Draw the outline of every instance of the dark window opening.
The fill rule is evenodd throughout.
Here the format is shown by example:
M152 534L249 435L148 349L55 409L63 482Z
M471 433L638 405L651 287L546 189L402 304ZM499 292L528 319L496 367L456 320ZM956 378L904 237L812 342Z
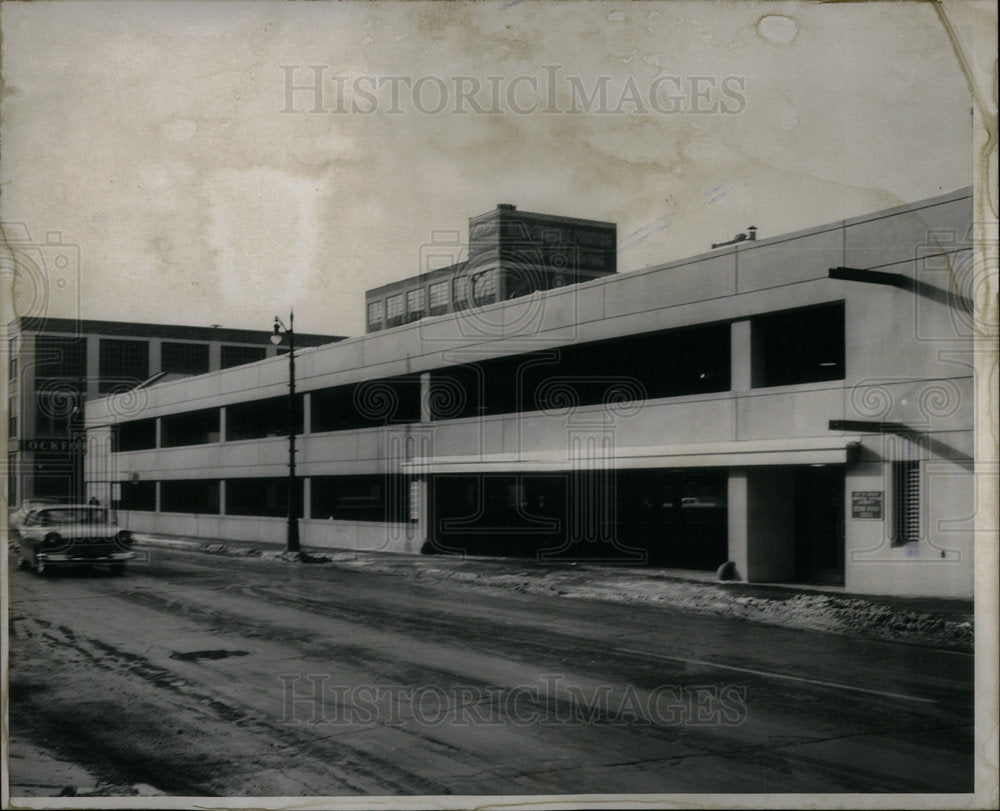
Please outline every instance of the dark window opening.
M7 469L8 477L8 504L12 506L18 504L18 459L17 455L13 453L8 453L8 465Z
M728 323L657 332L562 347L556 350L523 354L431 371L430 400L432 419L438 420L506 413L570 408L730 390L730 332Z
M8 379L10 383L17 379L18 369L18 357L20 341L17 337L9 339L8 347L8 356L9 360L8 373Z
M216 442L220 441L220 408L212 408L166 416L161 419L161 447L172 447L203 444Z
M82 429L84 394L82 389L83 383L70 382L65 380L36 379L35 434L39 436L63 436Z
M121 501L119 505L121 510L156 511L156 483L152 481L121 482Z
M130 421L119 424L117 432L113 433L113 439L116 443L113 448L114 452L123 451L132 451L152 449L156 447L156 421L154 417L149 419Z
M311 430L315 432L333 431L416 422L420 421L420 375L411 375L406 377L378 379L311 392Z
M767 387L843 379L845 375L845 313L843 301L832 304L758 316L751 321L752 387Z
M311 516L315 519L325 519L372 522L399 523L409 521L409 494L407 478L399 474L385 475L330 476L313 477L311 481Z
M219 514L220 494L219 480L211 479L184 479L160 481L161 499L160 508L162 512Z
M226 441L233 441L288 436L289 405L287 395L262 400L235 404L227 406L226 419ZM295 395L295 434L303 433L303 401L301 393Z
M243 346L224 345L221 347L220 360L220 366L224 369L262 360L266 357L266 351L265 347Z
M288 501L288 477L266 477L262 478L226 479L225 514L232 515L274 517L287 517ZM297 479L296 495L297 499L296 517L303 517L303 488L301 479Z
M161 371L167 373L187 374L192 375L203 374L209 372L209 346L205 344L162 342L161 347Z

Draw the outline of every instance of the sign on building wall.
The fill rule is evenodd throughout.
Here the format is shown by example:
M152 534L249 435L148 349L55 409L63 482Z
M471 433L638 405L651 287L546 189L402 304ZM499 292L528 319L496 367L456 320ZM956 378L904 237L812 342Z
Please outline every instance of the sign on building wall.
M851 497L852 513L852 519L882 519L883 515L883 491L852 491Z
M21 440L21 451L37 453L39 452L56 453L63 453L82 450L85 446L85 439L78 437L73 439L55 438L38 438Z

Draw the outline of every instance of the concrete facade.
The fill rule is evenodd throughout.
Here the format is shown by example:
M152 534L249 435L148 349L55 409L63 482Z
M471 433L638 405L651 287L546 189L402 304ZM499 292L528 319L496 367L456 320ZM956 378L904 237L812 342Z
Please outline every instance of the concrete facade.
M852 592L967 597L972 595L973 437L972 327L967 298L972 283L971 190L964 190L925 201L639 270L423 320L297 353L297 380L305 415L297 459L304 495L302 542L309 546L410 552L451 549L476 532L493 553L504 553L505 536L521 544L537 526L544 553L558 537L564 560L606 545L609 560L656 559L656 544L686 540L663 560L705 568L730 560L742 581L832 583ZM227 412L287 394L288 363L281 357L255 363L152 387L137 401L111 397L87 403L88 479L95 488L114 481L149 482L146 508L122 514L130 529L219 538L283 541L283 517L228 515L227 494L245 477L277 480L287 474L288 442L284 435L227 440ZM218 410L219 439L192 445L113 451L112 432L135 420L162 420L198 409ZM313 513L319 490L352 477L350 494L334 504L365 500L357 489L369 476L400 483L405 508L383 521ZM465 534L445 531L473 514L447 512L472 486L489 512L493 495L518 514L498 530L483 519ZM205 481L220 503L209 514L153 509L177 480ZM336 403L348 403L353 422L338 430L314 430ZM728 339L709 360L688 360L721 329ZM614 373L640 362L645 353L662 373ZM565 510L551 520L544 506L566 486ZM858 280L830 277L836 267L882 274ZM705 554L701 542L721 532L721 553ZM581 373L588 356L605 365ZM538 397L520 399L523 380ZM685 346L676 356L661 347Z

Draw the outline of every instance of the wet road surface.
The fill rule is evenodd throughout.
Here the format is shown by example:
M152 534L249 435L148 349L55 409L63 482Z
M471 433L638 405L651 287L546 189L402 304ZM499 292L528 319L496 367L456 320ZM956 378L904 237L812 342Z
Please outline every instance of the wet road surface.
M733 792L963 792L972 790L973 658L968 654L780 628L649 607L550 597L311 565L147 548L123 578L103 572L11 573L10 720L12 744L41 746L114 786L137 785L182 796L472 795ZM13 760L12 795L20 784Z

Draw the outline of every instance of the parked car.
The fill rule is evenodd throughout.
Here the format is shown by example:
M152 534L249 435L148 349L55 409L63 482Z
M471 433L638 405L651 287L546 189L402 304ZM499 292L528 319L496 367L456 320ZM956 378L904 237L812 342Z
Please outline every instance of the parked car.
M28 512L18 530L15 549L19 568L32 568L40 574L52 566L85 566L97 564L108 564L115 575L124 573L126 561L135 556L130 550L132 543L131 534L119 528L106 508L89 505L69 504L38 507Z
M35 509L48 506L54 506L62 503L57 499L52 499L40 498L22 501L18 508L10 513L8 517L8 525L12 535L16 532L23 523L28 513Z

